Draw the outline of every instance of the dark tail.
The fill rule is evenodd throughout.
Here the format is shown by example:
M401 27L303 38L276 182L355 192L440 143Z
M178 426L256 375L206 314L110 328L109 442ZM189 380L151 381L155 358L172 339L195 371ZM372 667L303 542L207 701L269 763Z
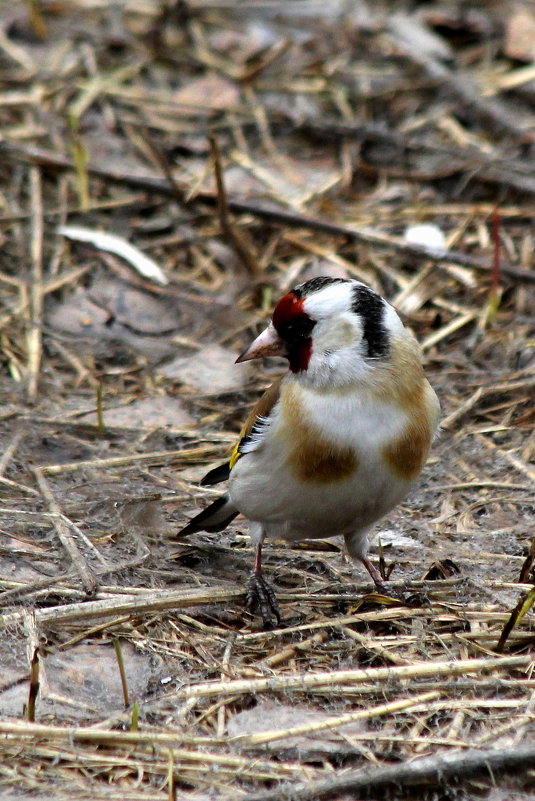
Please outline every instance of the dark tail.
M182 530L177 533L177 537L187 536L200 531L217 532L223 530L238 515L238 511L232 502L229 494L226 494L216 500L191 520Z
M213 469L206 474L200 482L200 486L210 486L228 480L230 473L230 463L227 462Z

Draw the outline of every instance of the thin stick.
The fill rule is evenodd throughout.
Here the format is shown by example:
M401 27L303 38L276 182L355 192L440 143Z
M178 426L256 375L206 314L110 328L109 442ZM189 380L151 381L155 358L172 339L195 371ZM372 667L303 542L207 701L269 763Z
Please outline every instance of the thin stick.
M268 667L272 668L276 667L299 654L304 653L313 648L314 646L325 642L328 636L326 631L321 631L307 639L297 642L284 648L280 651L265 659L264 664Z
M428 350L451 334L478 318L476 312L468 312L458 316L453 319L446 325L424 339L421 345L421 349L424 351Z
M222 670L220 674L222 681L225 676L229 675L230 658L235 639L235 635L229 638L229 639L224 652L221 666ZM217 737L223 737L225 729L226 717L226 704L228 699L226 697L217 711L217 728L216 733Z
M6 478L0 475L0 483L6 486L20 491L32 495L39 495L38 491L34 490L33 488L27 487L19 483Z
M440 422L441 428L450 429L466 414L474 408L479 402L485 391L483 387L478 387L475 392L462 403L451 413Z
M30 298L30 313L29 326L26 338L28 353L28 381L27 392L29 401L33 401L37 398L42 350L42 337L41 333L43 312L43 285L42 281L43 249L43 236L44 228L41 177L41 173L39 167L31 167L30 174L31 212L32 216L31 245L32 279Z
M106 745L129 746L133 744L148 747L153 754L154 744L173 745L176 758L202 763L226 765L241 768L250 764L250 758L226 753L218 754L203 750L195 751L175 748L175 745L227 746L228 738L220 741L212 737L196 737L180 731L158 732L140 732L109 730L101 730L90 727L68 727L47 725L12 719L0 719L0 734L40 740L72 742L86 742Z
M224 182L220 151L216 137L212 135L209 139L216 181L217 193L217 208L221 230L232 246L249 273L253 276L258 276L261 271L257 261L253 254L252 244L248 241L246 234L230 221L229 208Z
M224 603L243 599L245 590L225 587L209 587L199 590L163 591L150 593L146 595L128 595L101 601L92 601L36 610L35 615L37 624L41 626L72 623L99 618L129 614L144 615L172 608L181 608L211 603ZM0 616L0 629L19 623L24 617L25 612L16 612Z
M31 662L30 673L30 680L28 701L27 710L27 718L30 723L35 721L36 702L40 687L39 674L40 670L39 657L39 649L35 648Z
M203 460L215 457L221 453L221 447L207 445L173 451L153 452L142 454L132 454L128 456L90 460L61 464L44 465L39 468L43 474L56 475L66 472L72 472L89 468L106 468L124 466L132 464L151 462L158 464L166 464L172 461L190 461Z
M0 458L0 477L3 475L19 445L24 435L24 430L21 425L15 433Z
M37 593L42 589L46 589L51 590L61 584L73 581L78 575L76 571L69 571L53 577L48 577L25 584L21 584L12 588L0 592L0 606L4 606L20 599L21 597ZM134 559L121 562L111 565L106 565L93 571L96 576L102 576L137 567L147 559L149 555L145 554Z
M102 381L98 381L96 387L96 405L97 427L97 431L99 436L104 436L105 432L105 427L103 411L103 388Z
M183 688L177 691L176 698L208 697L225 693L231 694L246 693L304 691L324 686L332 686L345 683L355 684L365 682L385 682L434 676L434 677L453 676L499 668L526 668L532 661L530 655L513 657L478 659L438 662L420 662L411 665L365 669L331 671L246 680L235 680L224 682L210 682Z
M97 581L90 568L75 542L74 538L69 528L64 521L62 512L42 471L41 468L34 468L33 471L41 493L47 502L49 509L54 515L52 519L53 524L59 539L65 550L71 559L81 579L84 590L90 595L94 594L97 588Z
M170 748L168 755L168 801L175 801L176 797L176 791L174 777L174 767L173 752Z
M433 690L410 698L399 699L392 702L365 709L328 718L318 722L296 726L286 729L267 731L249 735L238 735L236 740L246 745L254 745L263 744L290 737L313 733L327 729L334 729L359 720L367 720L404 710L435 699L441 694Z
M490 750L473 750L439 755L391 766L352 771L323 780L245 795L239 801L302 801L317 801L346 793L354 793L365 789L369 791L388 786L411 786L425 782L444 787L448 778L464 778L480 773L491 773L495 771L518 769L524 771L535 765L535 743L518 747Z
M362 647L386 660L391 663L397 665L407 665L412 663L410 661L393 653L388 649L377 643L374 638L365 636L346 626L341 626L341 631L348 637L359 643Z
M128 686L121 644L119 640L115 639L113 643L119 670L123 695L124 704L126 710L130 704Z

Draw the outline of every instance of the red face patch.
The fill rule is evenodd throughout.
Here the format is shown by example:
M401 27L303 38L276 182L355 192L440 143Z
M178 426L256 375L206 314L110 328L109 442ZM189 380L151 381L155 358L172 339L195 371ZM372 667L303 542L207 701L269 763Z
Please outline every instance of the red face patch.
M311 332L316 323L310 317L303 309L303 300L291 292L281 299L275 308L272 319L274 327L286 346L287 355L292 372L296 373L307 369L312 351L312 343Z
M303 314L303 300L297 297L291 292L283 296L276 306L273 313L273 324L279 335L287 327L289 323L297 317Z

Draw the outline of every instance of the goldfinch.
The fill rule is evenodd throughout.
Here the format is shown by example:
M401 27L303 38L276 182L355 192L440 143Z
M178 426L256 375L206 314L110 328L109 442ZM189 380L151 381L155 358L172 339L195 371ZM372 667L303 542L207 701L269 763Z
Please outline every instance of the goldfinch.
M216 532L225 528L239 512L248 518L256 556L247 591L247 607L259 610L267 627L273 623L273 615L280 623L280 611L273 591L263 577L261 564L262 544L266 537L294 541L343 535L349 554L364 565L377 587L385 591L381 576L368 557L368 537L373 525L403 499L424 466L439 419L439 401L423 373L418 344L402 323L393 307L369 287L353 279L319 277L298 285L277 303L270 325L238 356L237 363L269 356L283 356L289 361L289 370L266 391L248 417L229 461L207 473L200 485L209 486L229 479L228 491L190 521L178 536L201 531Z

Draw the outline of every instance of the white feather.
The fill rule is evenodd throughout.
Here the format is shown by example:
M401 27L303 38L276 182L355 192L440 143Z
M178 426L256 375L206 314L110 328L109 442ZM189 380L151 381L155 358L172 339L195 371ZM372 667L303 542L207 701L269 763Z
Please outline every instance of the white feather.
M257 449L264 439L270 424L270 418L265 416L258 416L251 431L247 437L244 443L240 445L239 450L241 454L251 453Z

